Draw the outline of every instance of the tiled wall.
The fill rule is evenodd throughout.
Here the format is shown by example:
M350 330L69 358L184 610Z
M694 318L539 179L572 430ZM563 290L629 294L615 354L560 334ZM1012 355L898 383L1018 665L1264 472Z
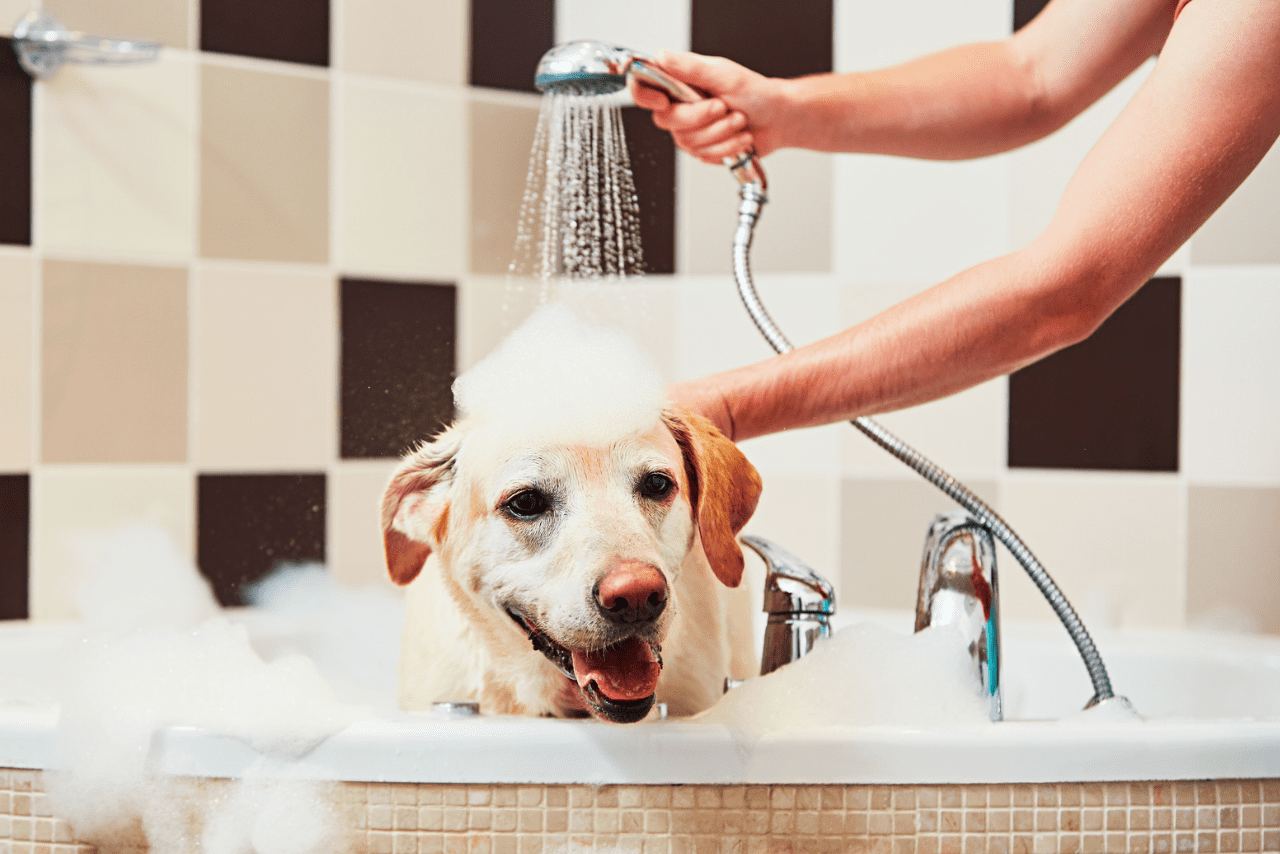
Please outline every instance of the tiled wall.
M375 503L397 453L450 417L449 383L517 322L529 299L505 284L539 100L530 90L534 61L553 41L590 37L652 51L664 47L720 52L777 75L876 67L964 40L1000 38L1035 11L1035 1L752 2L748 28L738 0L537 0L287 0L157 0L144 4L44 0L70 28L165 42L159 62L133 67L70 67L34 85L0 44L0 435L0 617L58 618L71 614L67 533L143 517L164 524L212 577L224 602L279 558L325 559L344 580L382 578ZM1280 631L1280 249L1280 153L1273 152L1227 204L1094 338L1019 374L882 420L988 498L1024 537L1092 624L1175 626L1206 621ZM830 334L969 265L1023 245L1046 223L1073 168L1150 70L1149 64L1058 134L1015 153L957 164L784 151L767 158L772 198L757 233L753 262L763 299L794 342ZM919 552L929 520L949 502L849 427L838 425L744 443L767 483L753 532L779 540L833 578L846 605L911 607ZM739 303L728 271L736 189L725 172L678 154L641 114L626 117L644 212L645 253L655 274L600 299L652 343L673 380L768 356ZM1048 620L1052 615L1003 553L1005 618ZM16 19L28 4L3 0L0 27Z
M593 851L627 854L992 854L1172 854L1280 851L1280 781L1224 780L1211 782L940 786L693 786L435 785L337 784L331 794L333 813L345 819L353 837L342 850L370 854L570 854ZM92 854L97 849L77 843L69 824L51 814L41 772L0 769L0 851L8 841L14 854ZM208 803L227 798L227 781L178 781L194 798Z

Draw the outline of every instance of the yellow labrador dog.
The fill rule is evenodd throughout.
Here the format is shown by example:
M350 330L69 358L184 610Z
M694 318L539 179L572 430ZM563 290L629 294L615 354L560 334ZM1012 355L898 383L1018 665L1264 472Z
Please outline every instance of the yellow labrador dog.
M521 440L511 432L464 419L404 459L384 492L382 517L387 565L393 581L408 586L400 688L402 708L423 709L435 701L476 700L484 713L579 717L589 714L618 723L642 720L658 700L674 715L694 714L721 697L725 677L745 678L754 672L749 612L739 587L745 561L735 537L754 511L761 489L760 476L736 447L703 418L667 408L652 425L601 444L559 444Z

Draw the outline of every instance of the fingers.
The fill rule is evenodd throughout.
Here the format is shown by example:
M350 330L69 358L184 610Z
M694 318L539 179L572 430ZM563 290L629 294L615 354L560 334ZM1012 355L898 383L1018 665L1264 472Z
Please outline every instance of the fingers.
M654 112L654 120L658 127L674 132L692 132L707 127L724 117L730 110L718 97L690 103L673 103L667 109Z

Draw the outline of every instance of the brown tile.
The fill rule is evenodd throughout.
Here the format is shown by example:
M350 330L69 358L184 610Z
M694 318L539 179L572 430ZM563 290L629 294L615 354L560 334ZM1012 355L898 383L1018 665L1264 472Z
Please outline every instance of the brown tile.
M1156 278L1146 284L1084 341L1062 350L1010 376L1008 462L1011 467L1159 471L1178 471L1181 281L1176 278Z
M1033 19L1047 4L1048 0L1014 0L1013 11L1013 31L1019 30Z
M0 197L0 243L26 245L31 244L32 180L31 164L32 152L32 78L20 67L9 37L0 40L0 184L7 189Z
M452 285L344 279L341 284L341 365L340 446L342 458L399 456L452 421L454 413L451 386L455 375L456 291Z
M329 65L330 31L330 3L326 0L280 0L270 3L256 3L251 0L200 0L200 49L209 52L222 53L322 66Z
M205 257L313 263L327 263L329 256L329 83L313 77L224 66L205 61L201 71L200 253Z
M767 76L788 77L831 71L833 67L833 3L829 0L792 4L772 3L764 0L691 0L691 48L694 52L727 57ZM769 38L760 38L761 33L769 33Z
M640 206L640 229L645 272L656 274L675 272L676 198L676 150L670 135L654 126L649 112L638 108L622 109L623 125L635 188Z
M1280 633L1280 614L1272 604L1280 600L1280 577L1272 570L1274 556L1280 548L1280 529L1274 522L1280 515L1280 489L1243 487L1193 486L1188 490L1187 617L1193 621L1225 612L1247 615L1260 631Z
M471 225L470 267L473 272L506 274L514 256L514 248L538 115L537 107L473 100L470 105L469 125L472 163L485 165L470 170Z
M325 478L324 474L264 475L200 475L197 485L197 564L209 581L219 602L224 606L245 605L244 586L257 580L283 562L323 562L325 555ZM461 813L465 822L466 809L445 808L446 831L454 811Z
M555 0L530 0L516 4L495 0L470 0L470 85L533 92L534 70L543 54L555 43Z
M42 455L45 462L181 462L187 458L187 270L179 268L45 260L43 267Z
M30 477L24 474L0 475L0 620L24 619L28 618L30 518Z

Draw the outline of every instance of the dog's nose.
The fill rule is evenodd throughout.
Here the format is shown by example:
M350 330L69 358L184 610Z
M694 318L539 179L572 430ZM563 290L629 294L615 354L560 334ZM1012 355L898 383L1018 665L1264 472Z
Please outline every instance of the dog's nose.
M665 576L655 566L639 563L625 563L609 571L600 581L596 590L596 600L604 616L611 621L621 623L649 622L655 620L665 608L667 596L667 586Z

